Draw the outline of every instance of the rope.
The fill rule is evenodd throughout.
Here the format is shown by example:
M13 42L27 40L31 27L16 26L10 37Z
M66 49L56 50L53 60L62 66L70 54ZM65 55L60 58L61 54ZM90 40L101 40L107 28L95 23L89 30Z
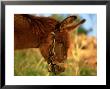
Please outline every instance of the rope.
M56 74L55 68L56 64L53 63L54 58L55 54L55 33L53 32L51 32L53 41L51 46L49 50L49 59L48 57L49 61L49 66L50 64L52 69L51 70L55 76Z

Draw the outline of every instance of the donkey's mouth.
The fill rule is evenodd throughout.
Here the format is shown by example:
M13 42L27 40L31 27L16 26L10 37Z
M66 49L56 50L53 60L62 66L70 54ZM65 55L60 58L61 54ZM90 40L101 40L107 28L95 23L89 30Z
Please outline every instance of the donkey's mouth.
M56 75L61 73L65 71L65 64L63 63L57 63L59 64L54 64L54 66L50 65L49 64L48 71L50 72L54 72Z

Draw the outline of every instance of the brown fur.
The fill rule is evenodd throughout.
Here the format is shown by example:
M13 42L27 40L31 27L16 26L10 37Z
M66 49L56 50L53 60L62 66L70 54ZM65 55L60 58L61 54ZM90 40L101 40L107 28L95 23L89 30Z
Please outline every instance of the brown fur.
M41 53L43 56L47 61L48 62L49 53L49 49L52 43L52 37L51 32L55 32L55 54L53 62L56 64L58 63L62 63L67 59L67 55L68 49L70 45L70 31L77 27L84 22L84 21L75 24L71 23L77 18L75 16L71 16L66 18L64 21L60 22L56 20L49 17L42 17L34 16L26 14L15 14L14 17L14 46L15 50L18 49L36 48L40 48Z
M31 48L37 48L41 45L43 44L41 43L45 43L46 39L47 38L48 38L49 33L54 30L55 26L57 22L57 21L48 17L37 17L29 15L31 17L28 17L28 15L25 15L15 14L14 19L14 43L15 49Z

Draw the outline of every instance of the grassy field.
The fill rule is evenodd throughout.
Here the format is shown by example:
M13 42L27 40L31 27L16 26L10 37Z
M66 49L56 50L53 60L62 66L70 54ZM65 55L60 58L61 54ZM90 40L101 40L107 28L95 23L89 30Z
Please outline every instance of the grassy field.
M78 39L77 42L73 42L75 43L74 46L75 46L73 51L72 49L72 53L71 51L70 54L66 62L66 68L65 72L64 72L58 75L61 76L96 76L97 74L97 64L96 57L97 59L96 55L97 51L96 47L93 46L96 46L96 42L95 44L96 38L92 37L88 37L84 35L80 35L82 36L78 36L77 39ZM50 73L48 71L48 65L47 63L42 56L39 51L39 49L25 49L23 50L18 50L14 52L14 75L17 76L50 76Z

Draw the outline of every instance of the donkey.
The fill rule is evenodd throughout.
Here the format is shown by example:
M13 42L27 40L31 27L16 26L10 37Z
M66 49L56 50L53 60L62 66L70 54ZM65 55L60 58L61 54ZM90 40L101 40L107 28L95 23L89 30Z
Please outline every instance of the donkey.
M50 66L50 67L49 71L52 72L59 73L64 72L65 68L65 67L64 63L67 58L68 48L69 50L71 40L70 39L70 35L71 31L72 31L77 28L86 21L84 19L78 22L77 21L76 22L77 18L76 16L70 16L66 18L62 21L61 22L50 17L45 17L35 16L27 14L15 14L14 17L14 48L15 50L20 49L35 48L39 48L42 55L47 62ZM53 69L54 66L54 71Z

